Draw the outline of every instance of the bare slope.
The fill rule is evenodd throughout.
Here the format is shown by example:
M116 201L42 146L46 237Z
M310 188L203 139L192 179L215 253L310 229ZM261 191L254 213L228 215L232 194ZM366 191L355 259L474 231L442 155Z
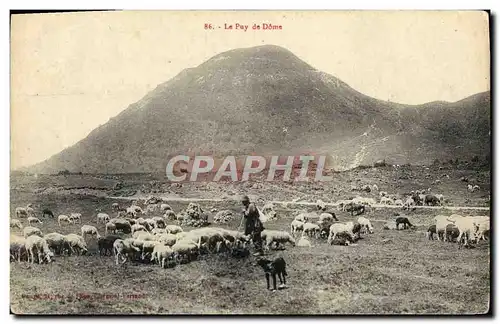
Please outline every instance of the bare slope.
M171 80L162 84L105 124L94 130L86 138L30 169L36 172L56 172L63 169L93 173L163 172L169 156L180 153L210 153L216 156L277 153L291 154L303 151L332 154L335 168L341 169L372 162L379 158L387 158L397 163L424 163L436 158L448 158L451 154L489 155L489 93L480 94L456 103L438 103L419 106L407 106L380 101L359 93L337 78L315 69L284 48L267 45L257 47L233 50L219 54L197 67L184 70Z

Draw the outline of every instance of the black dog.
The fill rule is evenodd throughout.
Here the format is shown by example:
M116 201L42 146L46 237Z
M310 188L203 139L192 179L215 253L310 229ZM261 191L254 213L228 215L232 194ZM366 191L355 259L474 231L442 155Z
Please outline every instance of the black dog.
M281 286L286 287L286 276L288 275L286 271L286 261L280 257L272 261L265 259L259 259L257 262L263 269L265 273L267 285L267 289L271 288L270 287L269 278L271 274L273 278L273 291L276 290L276 274L279 277Z

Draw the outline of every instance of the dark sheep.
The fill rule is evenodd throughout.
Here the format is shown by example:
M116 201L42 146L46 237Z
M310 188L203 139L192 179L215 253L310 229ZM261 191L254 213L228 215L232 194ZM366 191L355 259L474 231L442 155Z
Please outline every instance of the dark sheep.
M427 231L427 235L429 240L434 240L434 234L436 234L436 225L433 225L429 226L429 227Z
M460 232L457 226L453 224L448 224L446 227L445 232L445 234L444 232L447 241L450 242L455 242L458 237L460 233Z
M399 229L399 224L403 224L403 229L412 228L416 227L415 226L411 224L407 217L399 217L395 219L396 225L396 229L400 230Z
M425 205L430 206L436 206L440 205L440 200L436 196L428 194L428 195L425 196L425 200L424 201Z
M353 217L355 212L357 217L358 214L359 215L363 214L365 211L365 206L361 204L351 203L350 203L346 205L345 210L346 211L351 213L351 217L352 215Z
M49 216L53 218L54 218L54 214L53 213L50 209L46 208L44 208L42 212L42 216L44 217Z
M108 235L105 237L100 237L97 242L98 246L99 253L102 257L102 255L107 255L108 250L110 255L114 254L113 253L113 244L117 239L121 239L121 237L120 236L112 235Z

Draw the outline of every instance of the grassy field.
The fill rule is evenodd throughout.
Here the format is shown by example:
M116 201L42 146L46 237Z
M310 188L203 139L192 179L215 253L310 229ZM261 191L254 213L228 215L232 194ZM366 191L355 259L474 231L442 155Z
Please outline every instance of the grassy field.
M272 251L269 257L284 256L288 266L288 288L277 292L270 292L265 289L265 280L262 270L254 265L255 258L237 259L222 254L201 256L199 260L165 269L149 264L131 263L115 267L113 257L99 257L95 240L90 241L90 254L85 256L57 257L53 264L11 263L11 311L18 314L291 314L475 314L488 312L489 307L490 285L490 248L488 242L483 242L471 249L458 249L456 244L426 240L424 231L436 214L452 214L449 210L417 210L412 212L381 208L370 211L366 216L374 221L375 233L366 235L353 246L328 246L326 242L313 240L313 248L287 247L285 251ZM84 176L39 178L35 180L15 178L11 180L11 209L32 202L37 209L48 206L56 215L74 212L83 213L82 224L95 225L103 235L104 226L95 224L96 207L111 214L111 204L115 201L126 207L128 201L110 198L111 189L118 180ZM451 173L449 181L441 181L438 193L444 193L453 205L485 206L489 192L489 174L475 171L441 171ZM348 189L351 182L344 179L364 178L363 182L377 183L381 189L400 193L428 185L433 179L404 179L400 182L391 182L393 175L390 170L375 178L375 170L358 170L356 174L341 174L338 181L315 191L324 198L331 194L331 201L356 194ZM255 189L250 186L226 189L234 194L246 191L265 192L264 198L289 198L298 193L282 184L273 189L270 185L259 184ZM395 218L395 213L408 216L412 222L418 225L416 230L392 231L382 229L383 221ZM238 228L241 207L236 201L228 200L221 202L200 204L204 209L217 208L234 210L234 221L219 227ZM221 190L196 184L196 189L185 184L176 194L180 196L222 196ZM289 230L289 225L297 209L279 207L279 220L264 225L270 229ZM38 227L44 232L79 233L81 224L58 227L56 219L46 219ZM463 175L476 178L483 190L469 195L458 178ZM87 186L104 193L98 196L69 191ZM124 184L137 187L151 183L151 179L135 180L120 179ZM171 202L176 213L186 208L188 203ZM462 214L489 215L489 211L468 211ZM353 219L347 213L337 212L340 220ZM40 191L57 186L61 188L56 191ZM375 193L361 195L375 197ZM323 193L330 190L335 193Z

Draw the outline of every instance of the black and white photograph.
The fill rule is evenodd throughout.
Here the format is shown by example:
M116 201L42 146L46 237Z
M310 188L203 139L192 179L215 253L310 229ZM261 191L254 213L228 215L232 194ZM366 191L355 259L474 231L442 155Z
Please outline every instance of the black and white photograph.
M490 11L480 10L343 10L221 11L118 10L106 11L10 13L10 312L14 315L483 315L491 313L491 250L492 128Z

